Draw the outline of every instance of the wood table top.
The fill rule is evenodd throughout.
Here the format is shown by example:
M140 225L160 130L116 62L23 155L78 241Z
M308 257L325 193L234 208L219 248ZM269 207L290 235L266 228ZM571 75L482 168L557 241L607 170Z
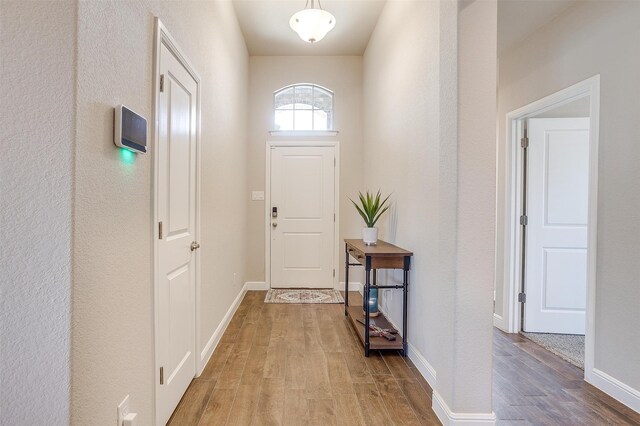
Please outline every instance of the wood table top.
M365 245L362 239L344 239L345 243L349 246L361 252L366 256L384 257L391 256L395 257L400 256L412 256L413 253L389 243L379 239L376 245Z

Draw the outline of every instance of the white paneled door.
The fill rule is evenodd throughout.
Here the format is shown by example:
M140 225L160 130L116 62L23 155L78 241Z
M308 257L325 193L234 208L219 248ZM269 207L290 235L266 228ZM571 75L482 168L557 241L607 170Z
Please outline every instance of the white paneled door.
M270 228L271 288L330 288L334 287L335 219L335 146L297 146L293 147L273 146L271 150L270 180L271 190Z
M585 322L587 279L587 255L589 172L589 118L542 118L529 120L528 176L527 183L528 222L526 238L525 283L526 294L524 330L530 332L585 334Z
M157 360L159 364L157 395L157 424L166 423L196 373L195 332L195 315L197 196L197 150L198 84L176 57L162 44L160 51L160 71L163 86L159 94L158 139L157 206L159 225L158 261L157 344Z

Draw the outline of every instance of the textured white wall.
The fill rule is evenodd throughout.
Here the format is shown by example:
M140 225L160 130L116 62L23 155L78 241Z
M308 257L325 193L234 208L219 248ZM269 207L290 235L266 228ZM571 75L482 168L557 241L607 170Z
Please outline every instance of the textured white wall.
M457 2L400 1L387 3L365 53L364 62L364 183L393 193L394 208L381 226L382 238L414 251L409 302L409 341L437 371L436 389L450 408L456 412L491 413L491 327L495 198L495 128L492 118L495 107L496 4L492 1L469 3L458 13ZM381 303L397 324L401 321L401 298L399 292L386 292ZM401 275L388 273L388 280L400 281Z
M340 140L340 218L340 248L344 238L358 238L361 231L361 220L347 197L357 197L357 191L364 189L362 185L362 157L363 153L362 126L362 57L345 56L327 57L280 57L252 56L250 60L249 150L248 154L249 176L249 190L265 190L265 144L267 140L288 139L269 136L268 131L274 129L273 100L273 92L285 86L296 83L314 83L328 88L334 91L335 97L334 128L340 132L336 137L318 138L287 138L291 140L309 139ZM264 222L264 201L250 201L250 193L244 194L249 206L248 239L248 254L245 259L248 263L248 281L265 281ZM344 249L340 249L339 279L344 281ZM351 281L358 281L352 277Z
M594 75L601 74L600 132L596 306L595 367L634 388L640 390L640 310L637 305L640 298L640 264L637 260L640 243L640 146L637 137L640 132L640 86L638 78L640 59L637 48L640 37L640 2L634 1L598 2L580 2L499 59L500 72L498 126L501 142L505 137L505 115L509 112ZM500 149L498 161L498 254L504 249L503 223L504 219L504 154ZM496 312L501 315L504 310L503 259L498 257L496 276Z
M381 238L414 252L410 281L409 314L409 340L435 367L438 348L437 329L431 325L440 323L438 304L440 285L438 278L438 224L440 209L438 200L439 192L439 81L438 2L403 1L399 2L387 2L364 55L364 186L371 188L382 188L383 192L392 194L392 208L378 223ZM400 291L385 291L381 304L398 324L402 324L402 299ZM387 280L401 282L402 274L382 274Z
M497 106L497 0L483 0L469 3L458 12L458 191L457 216L457 271L455 305L456 314L455 329L455 364L453 372L455 393L451 407L454 412L490 413L492 409L491 389L492 385L493 293L495 258L495 201L496 131L494 118Z
M72 423L80 425L114 424L117 405L127 394L131 394L131 410L138 413L140 425L150 425L153 417L153 290L151 277L152 265L152 155L139 156L130 164L122 160L112 140L113 107L122 102L152 120L152 92L154 15L159 16L202 77L202 234L201 243L202 277L200 350L208 340L239 292L244 279L245 241L242 237L246 220L246 123L248 72L247 52L230 2L80 1L78 13L78 72L76 182L74 244Z
M0 76L0 144L2 152L0 159L0 269L2 273L0 284L0 425L61 425L69 423L70 372L71 237L75 82L75 2L43 2L1 1L0 6Z

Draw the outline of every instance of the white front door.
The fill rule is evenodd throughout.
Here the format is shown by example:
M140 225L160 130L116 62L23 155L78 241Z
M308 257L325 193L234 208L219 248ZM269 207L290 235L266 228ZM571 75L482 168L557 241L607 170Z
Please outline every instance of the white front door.
M159 95L159 134L157 151L158 159L157 205L158 219L162 224L158 252L158 302L156 347L159 366L157 393L157 423L165 425L196 373L195 330L195 309L196 255L191 249L192 242L196 240L197 210L197 119L198 115L197 82L169 50L162 44L160 52L160 73L163 77L163 90Z
M335 147L286 147L278 146L271 148L271 187L270 232L271 254L271 288L330 288L334 287L335 213Z
M524 330L528 332L539 332L577 334L585 334L585 322L587 279L587 256L589 169L589 118L541 118L529 120L528 176L526 189L528 222L526 235L525 284L526 300L525 307Z

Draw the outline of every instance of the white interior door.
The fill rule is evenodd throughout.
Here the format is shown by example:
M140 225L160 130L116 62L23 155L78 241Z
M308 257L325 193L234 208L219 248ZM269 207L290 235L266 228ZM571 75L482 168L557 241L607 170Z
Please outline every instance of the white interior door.
M277 217L270 217L271 267L271 288L332 288L334 279L335 219L335 147L279 147L271 147L271 195L271 212L277 210Z
M158 183L157 194L158 219L163 224L158 247L158 290L157 359L162 372L158 378L157 407L157 424L166 423L196 373L195 330L195 306L196 256L190 245L196 240L197 212L197 125L198 109L197 94L198 84L171 52L163 44L160 51L160 73L163 77L163 89L159 95Z
M524 330L530 332L585 334L585 316L586 308L589 170L589 118L541 118L529 120L528 176L527 183L528 219L526 243L525 278L526 300L525 307Z

